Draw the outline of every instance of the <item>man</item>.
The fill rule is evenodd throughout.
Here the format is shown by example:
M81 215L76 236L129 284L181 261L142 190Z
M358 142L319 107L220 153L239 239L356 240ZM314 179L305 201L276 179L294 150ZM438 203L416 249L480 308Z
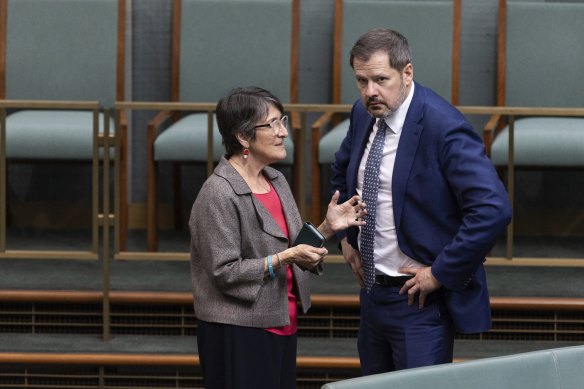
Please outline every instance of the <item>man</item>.
M361 317L358 346L363 375L436 364L452 362L455 330L465 333L485 332L490 328L490 306L483 263L486 255L512 218L506 192L485 152L483 143L459 111L432 91L414 81L414 72L407 40L398 32L386 29L374 29L362 36L351 50L350 60L361 97L352 108L349 130L334 159L332 185L346 199L358 193L367 206L366 226L352 228L340 235L343 256L356 275L362 287L360 295Z

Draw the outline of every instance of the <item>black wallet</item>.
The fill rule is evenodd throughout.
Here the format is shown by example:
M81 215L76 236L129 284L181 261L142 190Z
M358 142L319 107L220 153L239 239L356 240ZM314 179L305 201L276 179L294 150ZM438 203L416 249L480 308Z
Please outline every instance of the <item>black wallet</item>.
M305 222L299 233L292 246L295 246L301 244L306 244L315 247L323 247L326 241L325 238L311 222ZM323 275L323 267L321 261L317 266L310 270L311 273L318 275ZM307 269L300 266L305 271L309 269Z

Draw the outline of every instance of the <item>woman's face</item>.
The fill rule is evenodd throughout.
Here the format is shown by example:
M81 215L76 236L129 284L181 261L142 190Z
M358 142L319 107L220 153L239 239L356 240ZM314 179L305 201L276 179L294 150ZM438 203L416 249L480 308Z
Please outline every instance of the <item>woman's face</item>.
M262 120L256 124L256 134L255 139L250 142L249 152L259 162L266 165L283 160L286 156L286 150L284 146L284 141L287 136L288 138L287 119L275 106L270 106L267 116Z

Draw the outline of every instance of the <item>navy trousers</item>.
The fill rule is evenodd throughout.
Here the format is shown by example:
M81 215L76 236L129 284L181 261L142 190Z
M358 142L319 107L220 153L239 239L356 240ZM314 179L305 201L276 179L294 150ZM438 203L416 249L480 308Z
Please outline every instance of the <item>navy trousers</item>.
M361 319L358 340L358 347L362 375L368 375L397 370L452 362L455 330L443 299L443 293L439 290L427 296L424 308L419 310L417 298L412 306L407 304L407 294L399 295L399 287L387 287L375 284L368 294L363 287L360 294Z
M263 329L207 322L198 319L197 340L198 350L206 389L246 389L250 388L259 389L294 389L296 385L296 368L297 334L286 336L275 335Z

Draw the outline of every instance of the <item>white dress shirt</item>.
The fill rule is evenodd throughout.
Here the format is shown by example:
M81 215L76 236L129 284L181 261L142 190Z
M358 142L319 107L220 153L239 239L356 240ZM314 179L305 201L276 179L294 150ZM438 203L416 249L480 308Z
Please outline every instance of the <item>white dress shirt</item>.
M403 253L399 247L397 237L394 219L392 196L392 177L398 145L404 123L414 92L414 83L412 86L406 99L396 112L384 119L388 126L386 134L380 169L380 176L378 196L376 211L376 222L374 241L374 259L376 272L394 276L404 275L398 272L398 268L418 267L424 266ZM371 145L378 129L378 122L383 119L378 119L370 135L359 167L357 183L357 192L361 197L362 191L365 167ZM359 246L361 241L359 236Z

